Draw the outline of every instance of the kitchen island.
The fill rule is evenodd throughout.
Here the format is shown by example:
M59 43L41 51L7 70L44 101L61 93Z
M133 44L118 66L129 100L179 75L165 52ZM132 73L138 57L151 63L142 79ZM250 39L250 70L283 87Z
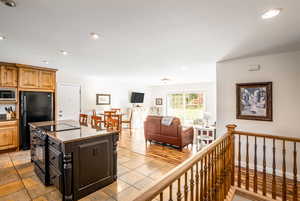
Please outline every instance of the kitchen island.
M37 175L45 185L53 185L62 193L63 201L74 201L86 196L109 184L113 183L117 178L117 153L116 148L119 135L118 131L98 130L94 129L88 126L80 126L77 122L71 121L50 121L48 122L39 122L30 124L31 150L31 159L34 164L34 170Z

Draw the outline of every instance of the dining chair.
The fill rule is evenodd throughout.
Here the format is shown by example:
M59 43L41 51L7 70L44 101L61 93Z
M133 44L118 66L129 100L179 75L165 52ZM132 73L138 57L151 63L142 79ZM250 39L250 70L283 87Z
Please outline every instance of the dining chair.
M117 114L112 114L110 115L104 115L105 120L103 120L107 123L105 124L107 129L117 130L117 131L121 132L121 115Z
M88 117L88 115L86 114L80 114L79 121L80 124L83 125L87 125Z
M133 113L131 109L129 109L129 114L128 112L127 118L123 119L123 117L121 122L123 124L121 125L126 124L127 124L129 129L131 130L132 126L132 117Z
M101 122L102 122L102 118L99 116L94 115L92 116L91 117L91 127L95 129L102 129Z
M111 111L116 111L116 113L121 113L121 109L119 108L111 108Z

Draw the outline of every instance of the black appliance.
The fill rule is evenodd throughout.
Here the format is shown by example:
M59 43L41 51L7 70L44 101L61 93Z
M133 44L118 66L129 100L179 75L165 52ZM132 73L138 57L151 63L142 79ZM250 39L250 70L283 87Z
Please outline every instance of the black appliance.
M21 138L20 144L20 148L24 150L30 149L30 132L28 123L34 122L49 121L53 120L54 115L53 104L53 94L49 92L26 92L22 91L21 93L20 91L20 140Z
M131 99L131 103L143 103L144 101L144 93L132 92Z
M0 88L0 101L16 101L16 88Z
M34 164L34 170L36 174L45 185L51 185L50 181L49 164L49 153L48 136L46 132L50 131L54 131L57 132L76 129L80 129L80 126L75 126L64 123L60 123L55 125L38 127L37 129L33 129L32 128L30 137L31 141L31 160Z

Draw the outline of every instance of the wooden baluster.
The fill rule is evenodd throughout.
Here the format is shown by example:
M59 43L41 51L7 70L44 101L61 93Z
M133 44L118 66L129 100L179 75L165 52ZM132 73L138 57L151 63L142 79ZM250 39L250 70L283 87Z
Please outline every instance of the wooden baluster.
M219 150L219 146L220 145L216 146L216 154L215 169L216 181L214 182L216 182L215 186L216 184L215 189L215 200L218 201L220 200L219 196L220 188L220 184L219 186L220 182L219 167L219 152L220 154Z
M226 148L227 138L223 141L222 145L223 143L223 199L227 198L226 197L227 180L226 175L227 175L226 170Z
M210 172L211 163L211 159L210 154L207 154L208 159L207 174L207 184L208 188L207 186L208 194L207 201L210 201L211 199L210 193L211 193L210 185L211 181L210 177L211 171Z
M191 194L190 192L191 195L191 201L194 201L194 179L193 166L192 166L190 170L191 172L190 188L190 190Z
M238 152L238 187L241 187L241 137L239 134Z
M248 136L246 136L246 190L249 190L249 145Z
M163 201L163 192L161 192L160 195L160 201Z
M293 201L297 201L298 200L298 196L297 181L297 146L295 141L294 143L294 166L293 170L294 176L293 194L294 194L293 197Z
M266 196L266 149L265 140L265 136L263 139L263 195Z
M286 153L285 144L285 140L283 140L283 147L282 152L283 156L282 171L283 177L282 192L282 200L285 201L286 199L286 162L285 157Z
M173 201L173 188L172 184L173 186L172 182L169 187L169 201Z
M255 135L255 139L254 152L254 179L253 183L254 187L253 188L255 193L257 193L257 138Z
M199 164L197 161L196 166L196 201L199 201L199 166L198 168Z
M211 172L212 176L212 188L211 186L212 191L211 189L212 195L212 200L215 200L215 177L216 179L215 170L215 159L216 147L212 152L212 160L211 158L212 162L212 168Z
M207 156L205 156L204 159L204 201L207 201Z
M203 188L204 190L203 185L203 159L202 157L200 162L201 166L200 179L200 201L203 201Z
M221 190L220 195L220 199L223 200L224 200L224 179L223 175L224 175L223 169L224 171L223 162L223 155L224 151L223 146L223 142L221 142L220 146L221 145L220 149L221 149L220 164L220 172L221 170L220 175L221 179L220 192Z
M276 151L275 144L276 146L275 141L275 139L273 139L273 165L272 169L273 167L272 180L272 198L275 199L276 199L276 155L275 157L276 153Z
M185 172L185 178L184 193L184 200L187 201L188 201L188 185L187 182L188 184L187 179L188 181L187 176L187 172Z
M178 185L177 194L177 201L181 201L182 196L181 191L181 177L179 177L177 181Z

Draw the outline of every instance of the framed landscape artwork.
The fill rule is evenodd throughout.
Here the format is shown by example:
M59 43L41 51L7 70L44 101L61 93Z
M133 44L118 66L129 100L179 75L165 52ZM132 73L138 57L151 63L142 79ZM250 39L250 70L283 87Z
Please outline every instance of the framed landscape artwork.
M109 94L96 94L96 105L110 105L111 103L111 95Z
M163 99L161 98L156 98L156 105L162 105L163 103Z
M272 82L260 82L258 83L246 83L236 84L236 107L237 105L236 112L236 118L239 119L253 120L268 121L273 121L272 106Z

